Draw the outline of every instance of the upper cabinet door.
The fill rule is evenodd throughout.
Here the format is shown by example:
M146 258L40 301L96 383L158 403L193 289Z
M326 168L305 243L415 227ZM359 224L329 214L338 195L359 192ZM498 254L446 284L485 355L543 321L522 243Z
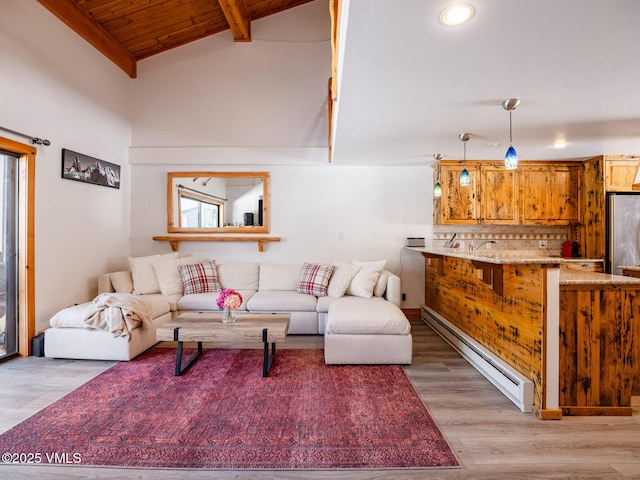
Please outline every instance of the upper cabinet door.
M559 166L555 165L543 166L523 166L523 204L522 223L529 224L564 225L579 223L581 219L581 192L582 164L574 166Z
M552 206L550 220L559 224L574 224L582 222L582 176L583 168L580 164L576 166L558 167L552 168L550 196L550 203Z
M523 223L542 223L547 219L549 207L548 203L549 199L550 183L549 167L523 167L523 212L522 217Z
M640 158L636 157L628 157L621 159L605 158L605 187L606 191L631 191L634 183L638 174L640 163Z
M507 170L501 166L487 166L483 165L481 168L481 193L480 202L481 218L482 222L493 224L515 224L519 223L519 174L517 170Z
M440 209L441 223L446 224L474 224L479 222L480 218L478 200L478 187L479 171L477 167L472 165L467 165L466 167L470 177L470 184L466 186L460 186L460 176L464 168L462 165L444 165L440 167L440 179L442 187L442 193Z

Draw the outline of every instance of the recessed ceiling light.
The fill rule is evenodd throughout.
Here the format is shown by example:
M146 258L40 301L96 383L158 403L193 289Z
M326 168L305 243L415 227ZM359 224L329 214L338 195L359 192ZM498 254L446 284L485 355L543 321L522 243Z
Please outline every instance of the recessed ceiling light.
M460 25L466 22L472 18L475 12L475 10L473 6L469 4L455 4L446 8L440 15L440 22L445 25L452 26Z

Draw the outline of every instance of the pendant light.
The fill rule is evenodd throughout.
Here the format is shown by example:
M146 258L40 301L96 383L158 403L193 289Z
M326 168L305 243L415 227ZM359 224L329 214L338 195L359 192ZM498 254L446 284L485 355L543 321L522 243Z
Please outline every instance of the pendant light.
M461 186L466 186L470 185L470 176L466 168L466 143L470 138L472 134L466 133L461 133L457 136L463 143L463 170L461 173L459 181Z
M506 169L514 169L518 167L518 155L515 149L512 144L512 111L516 109L519 104L519 99L515 98L513 99L507 99L502 102L502 106L505 110L509 111L509 131L510 145L505 155L504 161L504 165Z
M440 183L441 182L437 182L434 187L433 196L436 197L441 197L442 195L442 187ZM444 156L440 153L437 153L433 155L434 159L437 161L441 160Z

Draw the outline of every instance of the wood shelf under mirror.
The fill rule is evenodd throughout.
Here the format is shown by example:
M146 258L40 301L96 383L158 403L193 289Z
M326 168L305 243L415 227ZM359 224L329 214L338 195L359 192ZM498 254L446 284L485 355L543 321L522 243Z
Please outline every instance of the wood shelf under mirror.
M279 237L250 236L231 236L209 235L191 235L187 236L183 235L165 235L163 236L155 236L151 238L156 241L165 241L170 243L172 251L179 251L179 242L256 242L258 245L258 250L263 253L264 250L264 244L267 242L278 242L282 239Z

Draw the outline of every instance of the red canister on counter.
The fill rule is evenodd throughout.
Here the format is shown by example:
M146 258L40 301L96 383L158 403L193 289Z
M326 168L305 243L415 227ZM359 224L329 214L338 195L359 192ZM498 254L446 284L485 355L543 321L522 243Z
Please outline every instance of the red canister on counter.
M564 241L562 247L562 252L561 254L563 258L580 258L580 245L578 242L568 241Z

